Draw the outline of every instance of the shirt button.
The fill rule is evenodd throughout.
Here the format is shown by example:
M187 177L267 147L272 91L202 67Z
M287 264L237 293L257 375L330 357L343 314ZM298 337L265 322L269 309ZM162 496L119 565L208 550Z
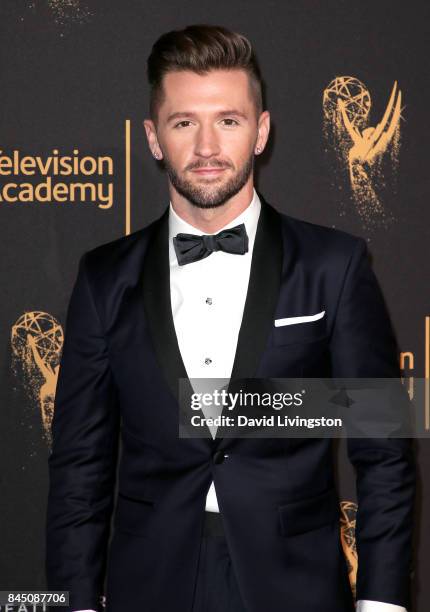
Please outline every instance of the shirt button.
M206 365L208 365L212 363L212 359L211 359L207 357L204 361Z
M212 299L211 297L207 297L205 301L206 301L206 304L211 305L212 305Z

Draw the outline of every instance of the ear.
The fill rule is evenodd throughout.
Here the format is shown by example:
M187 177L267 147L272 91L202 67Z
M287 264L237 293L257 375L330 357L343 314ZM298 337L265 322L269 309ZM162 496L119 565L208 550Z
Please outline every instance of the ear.
M258 134L257 139L255 145L255 154L261 154L265 147L268 140L270 129L270 114L267 110L262 112L258 120Z
M149 148L152 155L158 160L160 160L164 157L159 146L158 141L155 124L151 119L145 119L143 123L145 130Z

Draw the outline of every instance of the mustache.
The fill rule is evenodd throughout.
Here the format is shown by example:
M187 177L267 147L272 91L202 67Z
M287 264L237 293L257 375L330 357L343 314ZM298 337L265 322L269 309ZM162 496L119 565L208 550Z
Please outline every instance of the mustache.
M191 170L205 168L212 168L210 167L219 168L233 168L232 164L228 162L214 159L209 162L198 161L191 164L186 167L185 170Z

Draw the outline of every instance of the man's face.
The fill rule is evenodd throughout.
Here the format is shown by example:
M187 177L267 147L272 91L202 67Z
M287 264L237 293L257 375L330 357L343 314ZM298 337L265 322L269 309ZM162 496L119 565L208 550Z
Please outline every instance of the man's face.
M252 175L254 152L259 131L259 121L269 121L267 112L258 117L254 100L250 91L249 78L244 70L213 70L202 76L189 71L167 73L163 81L164 98L159 107L156 127L150 120L144 121L151 150L156 148L163 160L171 183L176 191L194 205L201 208L212 208L222 205L242 189Z

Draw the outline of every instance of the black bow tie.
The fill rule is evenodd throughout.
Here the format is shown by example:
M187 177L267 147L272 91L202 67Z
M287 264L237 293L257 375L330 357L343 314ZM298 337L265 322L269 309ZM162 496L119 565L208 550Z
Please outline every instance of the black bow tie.
M234 254L245 254L248 250L248 237L243 223L234 227L223 230L214 235L199 235L184 233L180 233L173 238L173 242L179 265L185 265L208 257L212 252L221 250L222 251Z

